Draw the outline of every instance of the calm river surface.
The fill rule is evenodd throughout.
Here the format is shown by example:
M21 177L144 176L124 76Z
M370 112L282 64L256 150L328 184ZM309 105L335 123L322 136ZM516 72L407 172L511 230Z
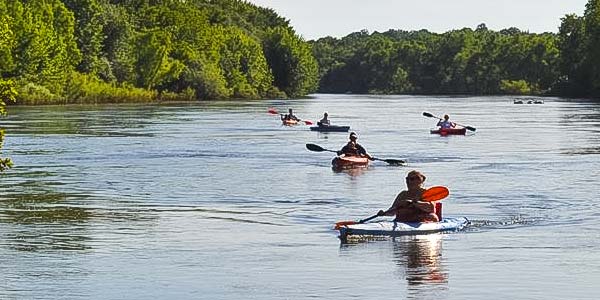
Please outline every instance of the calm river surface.
M436 97L317 95L312 99L283 101L215 102L207 104L38 107L9 107L9 116L0 121L7 134L3 156L11 156L16 166L0 176L0 299L382 299L597 299L600 288L600 104L547 97L544 105L515 105L509 97ZM452 193L444 202L444 216L467 216L474 224L463 232L341 244L332 226L336 221L361 219L389 206L397 193L404 188L404 175L414 168L427 174L426 185L445 185ZM359 133L359 141L374 157L408 159L409 165L397 168L378 161L362 173L335 172L330 168L331 153L307 152L305 143L314 143L330 149L340 149L347 139L347 133L318 134L306 126L282 127L277 117L266 113L270 106L283 112L292 106L299 117L315 121L326 109L334 123L348 125ZM424 110L440 116L447 112L454 121L478 128L467 136L440 137L428 134L437 120L421 116Z

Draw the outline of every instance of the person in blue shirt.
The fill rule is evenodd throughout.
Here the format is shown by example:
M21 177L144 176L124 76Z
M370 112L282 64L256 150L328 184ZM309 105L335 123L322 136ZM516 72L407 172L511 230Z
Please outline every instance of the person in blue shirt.
M440 129L444 129L455 128L456 126L456 124L449 121L449 115L445 114L447 115L444 115L444 120L440 120L437 124L438 127L440 127Z
M321 127L326 126L330 126L330 120L328 118L328 114L329 113L325 112L323 117L319 122L318 120L317 125Z

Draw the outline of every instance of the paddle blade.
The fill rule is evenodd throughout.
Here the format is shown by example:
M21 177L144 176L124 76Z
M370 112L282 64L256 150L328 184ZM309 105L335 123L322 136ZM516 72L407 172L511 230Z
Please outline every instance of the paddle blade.
M335 223L334 229L338 230L339 229L344 226L349 225L359 224L358 222L354 221L342 221Z
M435 186L426 190L422 195L422 201L430 202L435 201L441 200L445 198L449 195L449 189L443 186Z
M304 123L307 125L313 125L313 122L309 120L304 120Z
M306 148L311 151L320 152L326 151L325 150L325 149L315 144L306 144Z
M465 126L466 129L470 131L474 131L472 132L476 131L476 128L469 126Z
M436 118L437 118L436 116L432 115L433 114L427 112L423 112L423 116L427 117Z
M269 114L273 114L275 115L279 114L277 110L274 108L269 108L268 111Z
M406 163L404 160L390 159L384 159L383 161L391 165L402 165Z

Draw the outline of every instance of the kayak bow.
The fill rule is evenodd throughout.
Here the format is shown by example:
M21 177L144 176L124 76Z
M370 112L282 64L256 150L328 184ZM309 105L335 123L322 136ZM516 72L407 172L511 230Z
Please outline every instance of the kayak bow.
M342 155L335 157L332 161L332 166L335 168L346 168L363 167L368 166L370 160L366 157L356 156L350 156Z

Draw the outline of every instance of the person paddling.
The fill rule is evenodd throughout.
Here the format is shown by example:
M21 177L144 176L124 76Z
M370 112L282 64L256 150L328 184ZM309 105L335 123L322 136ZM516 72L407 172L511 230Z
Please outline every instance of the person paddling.
M367 153L366 149L356 142L358 136L355 132L351 132L349 136L349 141L341 150L337 151L338 156L339 155L354 156L360 156L370 158L368 159L373 160L373 157L369 154Z
M380 216L396 216L395 221L402 222L438 222L439 220L435 210L435 202L430 202L420 201L424 191L423 184L426 178L421 172L414 170L409 172L406 178L406 184L408 189L403 191L398 194L390 208L385 211L380 210L377 215Z
M324 112L323 118L319 121L317 123L318 126L321 127L326 126L330 126L330 120L328 118L328 113L326 112Z
M445 114L447 115L444 115L444 120L440 120L437 124L438 127L440 127L440 129L446 129L455 128L456 126L456 124L452 122L449 121L449 115Z
M288 114L284 115L281 116L282 121L292 121L290 120L296 121L300 121L300 119L296 117L293 113L293 111L290 107Z

